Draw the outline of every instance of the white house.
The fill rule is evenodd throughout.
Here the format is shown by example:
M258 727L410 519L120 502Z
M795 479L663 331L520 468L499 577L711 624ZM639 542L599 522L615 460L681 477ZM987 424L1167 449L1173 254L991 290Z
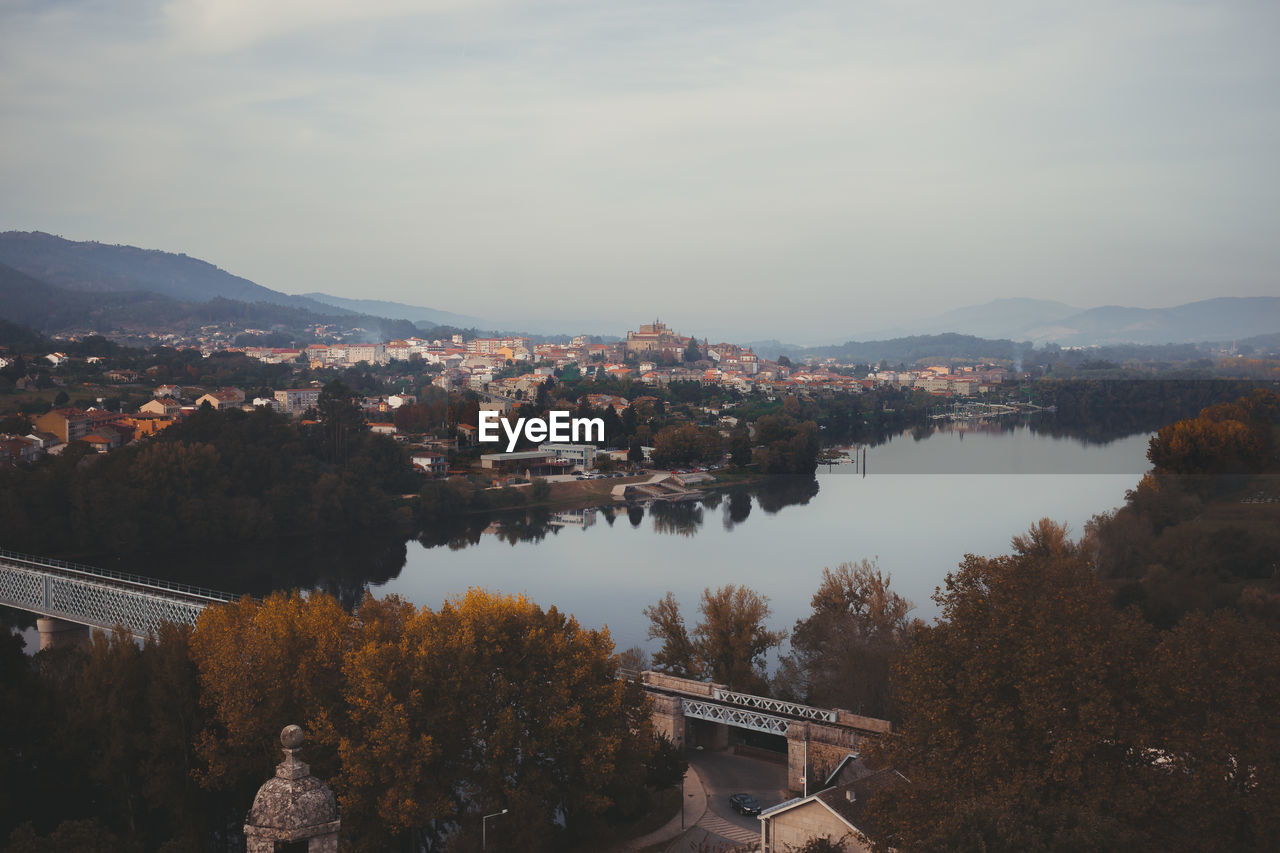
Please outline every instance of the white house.
M415 451L410 457L411 465L431 475L445 475L448 469L447 460L443 454L427 451Z

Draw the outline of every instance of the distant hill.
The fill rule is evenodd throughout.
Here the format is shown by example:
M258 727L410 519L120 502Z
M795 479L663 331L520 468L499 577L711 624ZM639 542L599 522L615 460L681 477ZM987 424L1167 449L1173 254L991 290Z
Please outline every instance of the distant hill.
M775 360L782 355L792 356L801 354L805 351L805 347L799 345L781 342L776 339L769 339L746 342L742 344L762 358L771 360Z
M957 333L987 338L1006 338L1026 340L1025 330L1053 325L1081 312L1082 309L1056 301L1017 297L1000 299L977 305L963 307L921 319L907 326L876 330L859 336L874 339L889 339L913 336Z
M248 303L219 296L205 301L186 301L143 290L117 291L72 290L52 285L0 263L0 320L23 324L51 333L63 331L114 331L144 334L158 330L182 330L209 324L232 322L265 328L279 327L298 330L300 335L310 326L335 323L363 328L385 338L409 336L418 332L415 325L405 320L350 314L333 307L323 314L301 307L263 302Z
M974 336L949 333L947 334L913 336L877 341L850 341L840 345L811 347L783 352L791 357L834 358L842 362L877 364L882 360L894 365L901 363L912 364L920 360L957 358L1017 364L1025 353L1033 348L1029 342L1020 343L1007 339L986 339Z
M1141 343L1150 344L1225 341L1280 332L1280 297L1221 297L1163 309L1148 309L1107 306L1090 309L1063 319L1052 327L1023 330L1027 337L1036 340L1052 340L1063 345L1086 345L1120 343Z
M1238 340L1237 343L1240 347L1242 353L1253 355L1268 355L1273 356L1280 355L1280 333L1262 335Z
M345 298L319 292L301 293L302 297L321 303L357 313L407 320L417 323L439 326L451 326L460 328L483 327L485 322L477 318L441 310L389 301Z
M186 302L205 302L218 298L248 303L260 302L303 309L330 316L359 313L303 297L284 294L227 272L207 262L183 255L122 245L72 241L42 232L0 232L0 262L33 278L67 291L100 293L147 292Z
M1106 306L1082 310L1059 302L1020 298L1002 299L975 306L966 307L922 319L908 327L865 335L869 338L891 338L952 332L987 338L1033 341L1037 344L1056 343L1063 346L1096 346L1122 344L1173 344L1226 341L1280 332L1280 297L1222 297L1161 309Z

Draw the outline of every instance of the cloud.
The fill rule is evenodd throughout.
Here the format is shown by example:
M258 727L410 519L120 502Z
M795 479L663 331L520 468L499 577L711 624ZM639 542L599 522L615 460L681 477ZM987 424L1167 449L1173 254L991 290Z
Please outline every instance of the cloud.
M1270 5L1082 2L1065 8L1023 3L631 2L275 2L175 0L141 4L6 5L0 18L0 224L188 252L279 289L364 293L476 314L475 295L518 314L618 313L619 293L673 318L676 305L704 329L730 303L756 334L787 323L801 330L825 323L836 337L857 312L907 312L926 301L943 308L1017 293L1091 301L1182 302L1211 280L1238 293L1272 287L1280 213L1273 153L1280 140L1279 64L1269 40L1279 14Z
M162 12L168 34L178 48L203 52L228 52L242 49L275 39L302 34L335 26L417 17L475 7L481 0L269 0L170 0L164 3Z

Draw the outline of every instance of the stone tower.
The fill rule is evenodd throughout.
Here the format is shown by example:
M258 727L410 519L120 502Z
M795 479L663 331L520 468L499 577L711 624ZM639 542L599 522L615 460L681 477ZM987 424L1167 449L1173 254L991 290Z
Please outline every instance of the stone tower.
M338 853L340 820L335 798L328 786L311 775L309 766L296 756L304 740L303 730L298 725L290 725L283 730L280 737L286 759L277 766L275 777L267 781L259 790L247 817L244 830L247 841L247 853L276 853L280 851L306 851L310 853Z

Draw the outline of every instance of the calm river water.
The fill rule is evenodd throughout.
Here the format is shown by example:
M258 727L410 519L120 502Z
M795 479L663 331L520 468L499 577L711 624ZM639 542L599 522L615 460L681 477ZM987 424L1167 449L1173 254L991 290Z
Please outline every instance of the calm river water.
M1146 469L1147 433L1101 445L1053 437L1020 426L989 431L946 428L919 439L907 434L867 451L866 475L849 464L820 468L816 478L779 478L758 487L716 494L699 504L566 514L552 527L538 526L532 537L520 524L492 525L475 544L454 548L409 543L406 565L394 579L371 587L375 595L395 593L430 608L474 585L507 593L524 593L544 607L554 606L574 614L586 627L608 626L620 650L637 644L655 652L656 642L647 642L643 607L674 591L691 628L702 589L731 583L748 585L771 599L773 628L788 628L807 615L824 566L877 557L882 570L892 574L892 586L916 604L916 615L931 620L938 612L930 597L965 554L1007 554L1010 538L1044 516L1067 524L1077 538L1089 517L1118 506Z

